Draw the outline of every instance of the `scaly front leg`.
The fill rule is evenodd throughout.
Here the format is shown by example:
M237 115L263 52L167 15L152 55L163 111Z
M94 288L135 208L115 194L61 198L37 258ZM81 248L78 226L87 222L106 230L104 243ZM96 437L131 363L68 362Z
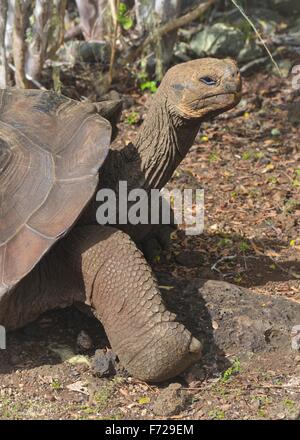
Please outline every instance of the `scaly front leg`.
M135 377L150 382L162 381L174 377L200 358L201 354L201 343L181 324L176 321L175 315L166 310L155 277L143 256L134 243L127 235L120 231L110 227L88 226L76 227L62 244L81 278L85 291L86 301L92 308L95 314L103 324L113 349L126 369Z

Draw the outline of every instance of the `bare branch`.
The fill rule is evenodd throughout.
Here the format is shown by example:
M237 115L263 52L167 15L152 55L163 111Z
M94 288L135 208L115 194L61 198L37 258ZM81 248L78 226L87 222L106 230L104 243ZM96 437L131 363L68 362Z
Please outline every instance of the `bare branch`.
M39 79L44 63L45 59L48 41L48 34L50 26L50 22L52 11L52 3L47 0L36 0L35 8L34 13L35 22L33 28L33 38L31 44L30 43L26 69L27 73L34 79Z
M8 77L8 67L7 62L5 42L6 28L7 19L8 5L7 0L0 0L0 88L5 88L7 87Z
M141 45L129 54L129 56L125 59L125 63L130 63L134 61L145 49L148 46L167 34L182 27L195 20L202 15L216 3L216 0L208 0L206 3L202 3L193 10L192 11L165 24L156 29L151 35L149 35Z
M114 26L114 30L112 38L112 42L110 65L108 76L108 84L111 85L113 78L113 72L115 60L117 40L119 31L119 24L117 18L117 12L119 8L120 1L118 0L110 0L111 12L113 18Z
M30 0L15 0L14 26L13 33L13 53L15 68L15 78L17 87L23 88L27 88L28 84L25 73L25 60L27 47L26 40L26 31L29 20L29 12Z
M109 9L107 0L76 0L76 1L80 16L80 23L84 36L87 41L91 40L96 41L103 41L108 30L108 25L107 14Z
M55 55L57 51L64 42L65 32L65 13L67 4L67 0L54 0L53 3L54 3L53 8L50 27L49 33L47 41L47 58L52 59Z

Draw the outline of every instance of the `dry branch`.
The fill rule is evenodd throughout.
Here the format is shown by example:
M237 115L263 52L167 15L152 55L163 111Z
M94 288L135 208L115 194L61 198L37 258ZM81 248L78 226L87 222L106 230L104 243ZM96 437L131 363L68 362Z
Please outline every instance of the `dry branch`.
M134 61L138 57L139 57L146 47L153 43L165 35L173 31L185 26L198 18L202 15L213 6L214 6L217 0L210 0L206 2L201 4L191 11L186 14L171 21L163 25L158 28L150 35L146 38L142 44L128 55L125 60L125 63L130 63Z
M77 7L79 11L80 17L80 25L84 36L87 41L103 41L105 38L109 24L108 19L109 2L106 0L76 0Z
M52 10L52 3L47 0L36 0L34 12L35 23L33 29L33 38L29 48L29 54L27 66L27 72L33 79L38 79L41 73L44 64L47 46L48 35Z
M64 41L65 35L65 15L67 4L67 0L54 0L54 7L52 13L51 23L49 32L48 36L47 47L47 58L52 59L55 55L58 49L60 48Z
M8 67L7 62L5 42L6 26L7 19L8 5L7 0L0 0L0 88L5 88L7 87L8 77Z
M28 88L28 82L26 78L25 69L25 63L27 47L26 42L26 32L27 26L29 19L29 12L30 0L15 0L14 26L13 33L13 53L15 69L15 78L17 87L24 88Z
M108 75L108 82L109 86L110 86L113 80L113 72L115 60L116 52L116 48L119 29L119 24L117 18L117 12L116 12L119 8L120 1L116 0L116 4L114 0L110 0L111 14L112 16L114 29L112 37L111 50L111 54L110 65Z

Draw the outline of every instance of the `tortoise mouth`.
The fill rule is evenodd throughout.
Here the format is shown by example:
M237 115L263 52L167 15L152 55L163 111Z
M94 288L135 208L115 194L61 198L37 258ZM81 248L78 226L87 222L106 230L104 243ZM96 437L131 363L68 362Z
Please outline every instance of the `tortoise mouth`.
M214 116L215 114L219 114L228 110L234 107L240 102L242 94L240 88L235 92L226 92L214 94L207 95L203 97L197 99L190 102L185 102L177 105L177 111L184 117L189 119L198 118L203 118L210 115Z

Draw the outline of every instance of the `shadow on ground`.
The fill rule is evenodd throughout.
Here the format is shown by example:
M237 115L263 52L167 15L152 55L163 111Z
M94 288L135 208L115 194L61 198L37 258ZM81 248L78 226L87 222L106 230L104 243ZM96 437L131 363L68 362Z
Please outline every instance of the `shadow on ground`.
M227 369L230 365L229 358L251 356L256 353L265 353L279 351L290 356L291 348L290 331L293 326L299 323L300 305L286 299L257 294L243 288L219 281L206 281L199 279L186 280L174 278L167 274L159 273L158 277L164 299L170 309L178 314L178 319L186 325L198 339L204 342L204 357L199 365L205 373L205 378L212 377ZM50 349L54 344L70 346L76 355L80 352L75 342L80 331L84 330L91 336L94 346L87 354L92 356L96 348L104 348L109 345L102 326L96 319L89 317L73 307L63 310L55 310L42 315L37 321L18 331L13 332L8 335L8 349L1 352L0 373L4 374L20 370L30 369L43 365L52 365L61 363L61 358Z
M50 349L55 346L60 345L71 347L75 354L81 353L76 344L77 337L81 330L85 330L90 335L94 345L93 349L85 354L93 355L95 350L109 346L103 327L95 318L88 316L74 307L61 310L55 310L45 313L36 321L19 330L8 334L7 350L0 352L0 374L11 373L17 370L31 369L45 364L52 365L61 363L61 358ZM221 371L229 366L229 362L226 358L224 353L215 343L213 335L213 326L210 315L204 301L200 295L194 296L181 296L181 287L174 290L170 299L166 294L165 299L168 305L178 316L179 321L183 322L193 333L197 338L205 342L206 352L210 354L205 359L207 372ZM171 282L176 285L176 279ZM170 283L170 277L166 282ZM163 287L162 292L166 292Z

